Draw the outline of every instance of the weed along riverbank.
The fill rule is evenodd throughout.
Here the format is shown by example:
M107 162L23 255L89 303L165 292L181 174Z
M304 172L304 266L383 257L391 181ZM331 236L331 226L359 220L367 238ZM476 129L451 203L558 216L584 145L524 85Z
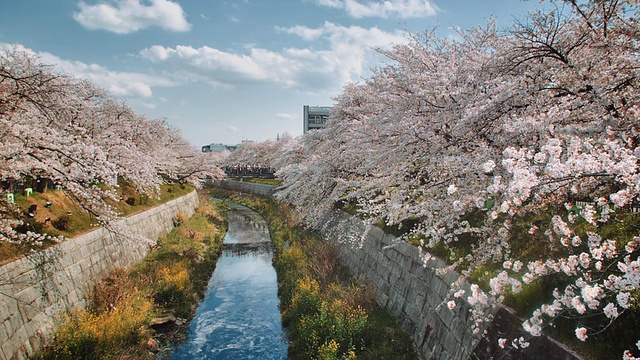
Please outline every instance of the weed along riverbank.
M68 313L59 320L60 324L52 342L42 351L35 355L33 359L153 359L160 354L166 353L183 341L189 319L194 315L198 302L202 299L210 277L222 250L222 240L226 231L226 208L222 202L211 201L201 195L199 206L192 218L179 214L173 219L176 226L171 232L159 239L157 245L143 261L130 271L117 269L96 286L88 302L88 308Z

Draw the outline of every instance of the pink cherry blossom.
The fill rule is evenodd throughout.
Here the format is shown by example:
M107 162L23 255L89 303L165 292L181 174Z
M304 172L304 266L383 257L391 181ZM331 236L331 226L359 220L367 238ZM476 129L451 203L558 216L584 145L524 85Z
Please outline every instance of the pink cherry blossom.
M583 327L582 327L575 329L575 334L578 339L582 341L585 341L588 337L587 333L587 329Z

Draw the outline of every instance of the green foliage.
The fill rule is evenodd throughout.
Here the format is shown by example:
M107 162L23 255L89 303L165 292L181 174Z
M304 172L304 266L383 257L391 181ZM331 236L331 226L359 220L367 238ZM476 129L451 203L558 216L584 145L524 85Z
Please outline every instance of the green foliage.
M279 186L283 185L281 181L277 179L259 178L251 178L247 180L254 183ZM243 181L246 181L244 178Z
M352 308L338 299L330 303L322 300L316 312L302 315L291 331L295 334L293 347L302 347L301 352L310 358L323 357L327 358L328 354L326 350L327 344L331 344L333 358L356 358L356 354L361 353L365 348L363 333L367 323L367 313L361 308Z
M300 246L294 243L290 248L284 248L279 251L278 255L274 257L274 265L278 271L278 280L280 299L282 308L288 308L290 305L298 281L304 277L308 272L306 265L308 261ZM284 316L283 319L284 325L287 326L288 322Z
M323 299L320 293L320 288L318 282L311 278L306 277L298 279L291 292L291 298L282 314L283 324L288 327L292 323L300 319L302 316L314 314L318 312Z
M156 275L156 282L152 292L154 303L166 309L172 309L177 316L182 317L188 316L190 307L193 305L190 298L193 291L190 285L189 273L185 267L186 261L180 261L172 266L161 268Z
M363 338L365 342L365 351L358 356L363 360L408 360L417 359L413 343L411 339L398 324L391 314L383 308L374 303L370 311L366 329L363 332ZM385 344L381 347L377 344Z
M365 348L363 333L367 323L367 315L364 309L350 306L345 300L332 297L320 292L320 285L316 280L309 277L305 277L298 280L293 290L293 294L289 305L283 313L283 323L289 328L291 337L290 356L302 358L325 358L329 359L350 358L355 358L356 354L362 352Z

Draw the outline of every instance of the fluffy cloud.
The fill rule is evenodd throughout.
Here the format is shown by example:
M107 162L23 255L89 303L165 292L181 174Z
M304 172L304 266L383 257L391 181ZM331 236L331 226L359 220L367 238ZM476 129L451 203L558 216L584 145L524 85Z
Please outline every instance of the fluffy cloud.
M88 64L77 61L70 61L62 59L50 53L44 52L36 52L21 45L12 45L0 43L0 48L15 48L20 51L24 51L32 54L38 57L42 63L53 65L55 71L74 76L78 78L89 80L94 84L108 91L116 97L132 96L142 98L147 98L152 96L152 87L158 86L163 87L168 87L178 85L175 82L162 78L139 73L111 71L102 66L94 64Z
M298 114L282 113L277 113L275 116L275 118L281 120L290 121L295 120L296 122L299 118L299 116Z
M355 18L374 17L390 18L394 17L403 18L418 18L435 15L439 10L436 5L429 0L389 0L380 2L378 1L367 1L361 2L357 0L316 0L316 4L345 10L351 16Z
M160 27L166 30L179 32L190 30L191 25L187 22L184 12L179 4L168 0L150 0L150 6L145 5L138 0L114 0L110 3L102 3L94 5L90 5L84 2L78 4L80 11L73 14L74 19L87 29L94 30L105 30L121 34L125 34L135 32L149 27L156 26Z
M270 83L289 88L296 88L306 91L323 91L339 89L346 82L357 80L362 76L369 63L376 55L373 47L387 48L394 43L406 42L406 37L399 32L389 33L376 28L367 29L355 26L346 27L327 22L322 27L314 28L299 26L288 28L277 28L278 32L297 36L306 41L314 41L314 46L326 44L323 50L312 50L308 48L285 48L278 52L256 47L251 48L244 54L231 53L206 46L195 48L188 46L165 47L161 46L153 46L141 51L141 56L165 67L178 79L204 81L216 86L246 83Z

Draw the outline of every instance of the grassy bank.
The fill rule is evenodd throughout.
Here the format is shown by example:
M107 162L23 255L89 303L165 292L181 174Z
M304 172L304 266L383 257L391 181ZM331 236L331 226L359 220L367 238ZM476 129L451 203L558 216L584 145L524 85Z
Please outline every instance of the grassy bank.
M278 286L283 324L286 328L290 340L289 359L316 359L323 360L346 359L418 359L417 355L409 337L385 310L376 305L373 288L352 277L347 269L338 262L336 245L322 240L318 234L296 226L294 213L269 198L262 198L223 191L214 188L214 196L242 204L260 213L268 223L275 250L274 265L278 274Z
M247 182L259 184L271 185L276 186L281 186L282 182L281 181L277 179L263 178L236 178L232 177L228 180Z
M146 258L131 271L118 269L96 286L88 308L68 313L62 319L53 343L33 358L42 359L153 359L158 351L180 341L186 329L183 325L194 315L197 304L201 300L222 248L222 241L226 230L225 207L221 202L211 201L201 196L200 203L195 215L189 218L179 214L173 221L179 225L165 236L159 239L158 244Z
M81 207L78 202L67 195L64 191L51 189L42 192L34 191L29 194L16 194L14 198L20 212L26 215L30 208L36 207L32 217L28 216L26 222L17 228L18 232L25 233L29 231L47 234L53 236L73 237L91 230L99 225L95 217ZM162 185L156 197L139 193L126 182L122 181L117 191L120 201L107 201L120 215L125 216L133 214L167 202L187 194L194 190L193 186L177 183ZM32 249L30 244L16 244L4 242L0 244L0 262L4 262L29 253ZM53 242L44 242L43 247L53 244Z

